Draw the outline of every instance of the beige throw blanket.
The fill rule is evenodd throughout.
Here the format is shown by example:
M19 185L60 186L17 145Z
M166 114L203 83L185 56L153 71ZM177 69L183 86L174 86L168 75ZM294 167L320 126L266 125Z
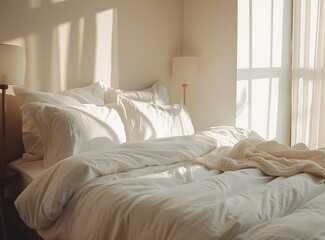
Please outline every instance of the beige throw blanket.
M318 150L309 150L305 144L298 144L292 147L278 143L275 141L269 141L263 142L257 139L246 139L239 142L233 147L220 147L213 150L207 154L195 160L195 162L202 164L211 169L217 169L223 171L232 171L247 168L258 168L266 174L272 176L291 176L300 173L309 173L319 177L325 178L325 152Z

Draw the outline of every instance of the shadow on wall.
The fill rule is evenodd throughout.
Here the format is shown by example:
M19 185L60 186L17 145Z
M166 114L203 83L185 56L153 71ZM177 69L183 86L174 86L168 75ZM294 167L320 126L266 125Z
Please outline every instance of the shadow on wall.
M26 66L26 71L25 86L35 89L47 91L61 91L70 88L83 86L101 80L112 86L116 85L117 63L117 33L117 8L111 1L99 0L94 0L90 2L87 0L29 0L23 1L1 0L0 5L0 42L11 44L20 45L25 48Z
M237 71L237 103L236 126L245 127L256 131L263 137L267 139L276 139L284 143L289 143L290 133L290 110L291 48L291 2L283 0L242 0L238 2L238 48Z

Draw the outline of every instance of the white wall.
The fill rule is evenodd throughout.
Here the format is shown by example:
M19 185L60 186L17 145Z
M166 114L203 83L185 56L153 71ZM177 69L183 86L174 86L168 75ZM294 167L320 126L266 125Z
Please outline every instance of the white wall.
M181 54L182 48L183 9L183 0L154 0L143 0L139 1L124 1L119 6L118 12L119 62L119 88L138 89L147 87L154 81L159 81L168 86L170 85L172 56ZM176 94L171 87L170 90L171 99L175 99Z
M25 85L31 88L50 91L58 91L79 86L83 86L101 79L114 88L138 89L150 86L155 81L161 81L167 84L171 76L171 60L174 55L180 55L182 48L183 0L139 0L135 1L123 0L80 0L76 1L70 0L61 1L55 0L36 0L22 1L0 0L0 41L25 46L27 64Z
M184 0L184 35L183 56L196 56L199 60L199 79L195 83L188 86L186 103L196 129L204 129L211 126L218 125L234 125L236 113L236 64L237 54L236 50L237 46L237 0L205 0L201 1L195 0Z

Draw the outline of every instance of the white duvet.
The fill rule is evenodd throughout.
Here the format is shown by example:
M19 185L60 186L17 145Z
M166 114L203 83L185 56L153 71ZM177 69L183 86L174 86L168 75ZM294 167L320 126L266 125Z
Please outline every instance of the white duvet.
M195 164L192 160L211 152L216 146L227 145L231 146L240 140L249 136L249 132L239 129L213 129L190 136L177 137L152 141L132 142L123 144L116 148L103 151L86 153L64 160L53 166L38 178L33 181L17 199L15 203L21 217L29 227L37 229L40 235L46 239L92 239L96 240L107 239L144 239L200 239L204 240L215 239L325 239L325 180L306 173L298 174L287 178L266 176L259 170L254 168L235 171L223 172L216 170L208 170L201 165Z

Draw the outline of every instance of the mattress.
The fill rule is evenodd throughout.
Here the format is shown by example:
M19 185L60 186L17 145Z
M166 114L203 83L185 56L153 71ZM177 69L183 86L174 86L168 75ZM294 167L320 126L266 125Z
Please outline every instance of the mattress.
M43 162L43 160L33 161L27 162L20 158L10 163L8 167L13 169L19 172L19 179L12 184L9 185L6 189L6 196L8 197L15 198L33 181L38 175L42 173L45 169Z

